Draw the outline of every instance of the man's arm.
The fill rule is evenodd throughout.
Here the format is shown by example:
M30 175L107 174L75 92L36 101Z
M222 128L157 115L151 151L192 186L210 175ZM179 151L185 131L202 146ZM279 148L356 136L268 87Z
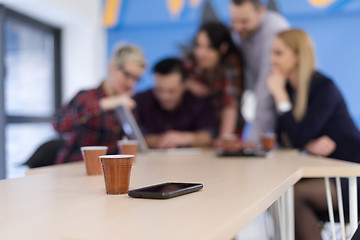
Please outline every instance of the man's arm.
M189 147L205 147L210 146L212 142L212 138L211 133L205 130L194 132L175 131L171 130L163 134L159 134L147 135L145 138L147 143L150 148L164 148Z
M212 136L210 132L205 130L201 130L194 133L194 142L189 144L189 146L198 147L207 147L211 146L212 142Z
M151 135L147 135L144 137L147 144L149 148L158 148L160 141L162 137L162 134L149 134Z

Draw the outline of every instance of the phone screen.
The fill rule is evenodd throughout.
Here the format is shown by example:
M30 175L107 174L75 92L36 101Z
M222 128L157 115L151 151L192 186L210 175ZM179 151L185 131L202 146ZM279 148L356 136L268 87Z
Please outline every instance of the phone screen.
M130 197L147 198L169 198L197 191L203 188L203 185L198 183L162 183L164 184L160 184L133 190L128 193Z
M179 183L167 183L163 184L157 185L150 187L146 188L146 191L151 192L155 192L168 193L176 191L193 186L193 184Z

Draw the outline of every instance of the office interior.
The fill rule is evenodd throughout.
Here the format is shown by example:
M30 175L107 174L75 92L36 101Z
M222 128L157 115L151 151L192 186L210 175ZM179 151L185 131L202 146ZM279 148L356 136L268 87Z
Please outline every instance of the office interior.
M58 136L51 126L50 121L57 108L66 103L80 90L95 87L103 80L107 73L109 59L114 49L125 43L135 43L144 50L148 64L145 74L136 85L136 91L141 92L153 87L154 83L150 67L161 59L171 56L181 56L191 42L194 35L204 19L216 19L230 25L229 8L230 0L115 0L0 0L0 14L1 38L0 63L4 66L0 71L1 78L0 93L0 179L24 177L27 168L22 165L41 144ZM333 79L345 98L350 114L360 129L360 93L360 66L360 0L262 0L269 9L279 12L290 22L292 27L304 29L312 37L315 47L317 67Z

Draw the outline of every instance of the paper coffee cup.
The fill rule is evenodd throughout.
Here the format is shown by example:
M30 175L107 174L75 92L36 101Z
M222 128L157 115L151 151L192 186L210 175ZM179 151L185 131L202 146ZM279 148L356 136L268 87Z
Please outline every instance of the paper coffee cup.
M107 194L113 195L120 194L126 194L129 189L130 178L132 166L134 155L106 155L104 156L99 156L102 165L105 183L106 190Z
M134 155L134 162L136 157L138 146L138 141L134 140L118 140L117 143L118 149L120 154L127 155Z
M98 156L105 155L107 152L108 147L106 146L84 146L86 147L81 147L81 150L83 158L85 162L87 174L90 175L98 175L102 174L102 169L101 164Z

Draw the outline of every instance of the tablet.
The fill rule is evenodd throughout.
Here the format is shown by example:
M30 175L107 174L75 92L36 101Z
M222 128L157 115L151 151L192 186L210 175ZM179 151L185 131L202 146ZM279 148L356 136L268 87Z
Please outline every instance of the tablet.
M137 198L160 199L166 199L171 198L190 193L197 191L198 191L203 188L203 184L197 183L178 183L170 182L168 183L164 183L137 189L129 191L128 194L131 197Z
M245 149L238 151L234 152L222 151L218 151L217 154L218 157L266 157L268 153L266 151L253 149Z

